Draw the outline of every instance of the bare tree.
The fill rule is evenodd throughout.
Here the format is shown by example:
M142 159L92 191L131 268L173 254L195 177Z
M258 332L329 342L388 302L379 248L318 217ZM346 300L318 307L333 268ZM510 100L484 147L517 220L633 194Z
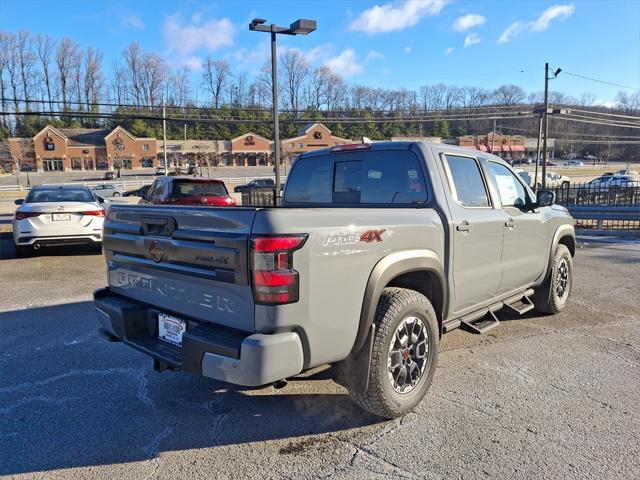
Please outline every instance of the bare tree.
M10 46L9 37L7 33L0 31L0 91L2 112L8 112L5 85L4 80L8 65L10 52ZM8 121L6 117L2 115L2 124L6 129L8 126Z
M25 162L25 160L34 158L34 152L33 143L30 138L8 138L0 141L0 151L1 151L12 160L14 173L16 174L16 180L19 185L19 174Z
M185 106L191 91L189 80L189 69L184 68L169 77L169 101L178 106Z
M52 55L55 47L55 40L53 37L46 35L39 35L35 38L37 54L39 59L48 101L50 110L53 111L52 94L52 85L51 62Z
M163 58L155 53L145 53L143 56L140 71L140 83L142 88L143 98L146 103L154 107L157 101L161 96L162 92L162 88L165 84L169 72L169 68Z
M20 69L20 73L24 98L28 102L31 98L31 87L33 79L33 74L32 70L35 59L33 52L31 50L31 43L29 31L24 30L20 30L15 37L15 45Z
M247 74L245 72L241 72L235 75L229 85L228 92L229 101L230 103L239 107L245 105L247 100L248 95L249 83Z
M523 102L526 97L526 92L520 87L516 85L509 84L507 85L503 85L494 90L494 98L497 104L507 106L516 105Z
M16 37L14 33L9 33L6 38L7 58L6 66L9 78L9 83L11 87L15 112L17 114L20 110L20 95L19 91L20 85L19 58Z
M284 81L285 103L289 108L295 112L299 111L301 93L302 87L309 75L309 66L307 61L303 54L297 50L286 50L280 57L280 61L283 79Z
M211 95L213 102L215 108L219 108L222 98L224 92L231 80L232 75L229 64L223 60L216 60L209 56L205 60L203 76L205 84Z
M104 84L104 79L102 73L102 53L94 50L91 46L85 51L84 60L84 82L83 86L85 102L87 111L95 110L95 105L91 105L99 102Z
M121 104L125 103L127 96L127 74L124 67L116 61L114 61L112 66L111 89L113 97L112 99L114 103Z
M56 63L58 71L57 72L61 96L62 94L63 109L67 110L69 105L68 103L72 95L72 88L74 79L73 74L74 68L77 62L78 54L78 47L75 42L68 38L64 38L58 46L56 53Z
M123 71L127 75L128 89L133 95L133 99L138 107L141 103L142 94L141 77L141 67L142 61L139 44L136 42L131 42L123 53L123 57L125 64Z

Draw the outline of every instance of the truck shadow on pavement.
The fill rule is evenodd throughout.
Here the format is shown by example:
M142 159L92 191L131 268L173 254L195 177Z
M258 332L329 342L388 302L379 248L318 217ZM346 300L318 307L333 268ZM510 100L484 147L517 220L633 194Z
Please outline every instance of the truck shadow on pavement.
M281 391L272 388L246 390L184 372L153 372L149 358L120 343L109 343L98 336L92 301L4 312L0 316L0 438L0 476L68 468L142 461L157 457L161 452L242 444L348 430L382 422L355 407L343 390L329 381L326 370L292 382Z

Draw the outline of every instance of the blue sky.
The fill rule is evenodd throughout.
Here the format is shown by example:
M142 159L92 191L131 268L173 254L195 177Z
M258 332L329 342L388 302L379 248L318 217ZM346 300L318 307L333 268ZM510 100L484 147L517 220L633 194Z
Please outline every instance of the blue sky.
M255 74L269 56L268 35L249 31L247 25L253 17L261 17L283 26L298 18L316 18L319 30L305 37L279 37L280 46L304 51L314 66L327 64L351 83L391 88L403 86L414 90L421 85L441 82L459 85L474 85L492 88L505 83L515 83L532 92L543 89L543 68L546 61L567 71L640 89L640 2L636 0L610 1L457 1L435 0L381 1L348 0L192 1L82 1L78 0L30 1L0 0L0 28L11 31L26 29L34 33L48 33L60 38L68 36L85 47L92 46L103 51L106 71L130 41L139 41L143 50L160 52L173 67L190 66L194 79L199 78L198 66L206 55L227 59L236 69ZM579 97L582 93L593 92L602 103L610 102L621 88L561 74L551 88Z

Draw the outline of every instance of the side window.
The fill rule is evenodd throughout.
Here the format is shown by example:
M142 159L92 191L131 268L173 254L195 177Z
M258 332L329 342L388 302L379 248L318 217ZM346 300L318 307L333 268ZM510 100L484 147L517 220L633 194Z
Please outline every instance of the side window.
M449 173L452 183L451 187L455 197L460 204L465 207L485 207L490 206L490 204L487 192L478 163L474 158L452 155L446 155L446 160L445 165L449 171Z
M304 158L295 162L289 175L286 186L285 199L287 202L298 203L331 203L332 199L332 179L333 163L330 157L326 156Z
M490 161L488 164L498 189L503 207L516 207L520 208L525 206L528 202L528 196L524 187L514 174L503 165Z

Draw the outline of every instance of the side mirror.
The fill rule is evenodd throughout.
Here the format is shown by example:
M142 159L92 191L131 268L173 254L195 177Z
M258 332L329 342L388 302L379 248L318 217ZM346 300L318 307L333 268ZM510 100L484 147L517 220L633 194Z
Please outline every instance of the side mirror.
M97 200L100 204L102 204L106 201L105 200L103 197L97 196L96 196Z
M537 193L536 207L546 207L555 204L556 198L555 192L548 190L539 190Z
M13 202L17 205L22 205L24 203L24 199L17 199Z

